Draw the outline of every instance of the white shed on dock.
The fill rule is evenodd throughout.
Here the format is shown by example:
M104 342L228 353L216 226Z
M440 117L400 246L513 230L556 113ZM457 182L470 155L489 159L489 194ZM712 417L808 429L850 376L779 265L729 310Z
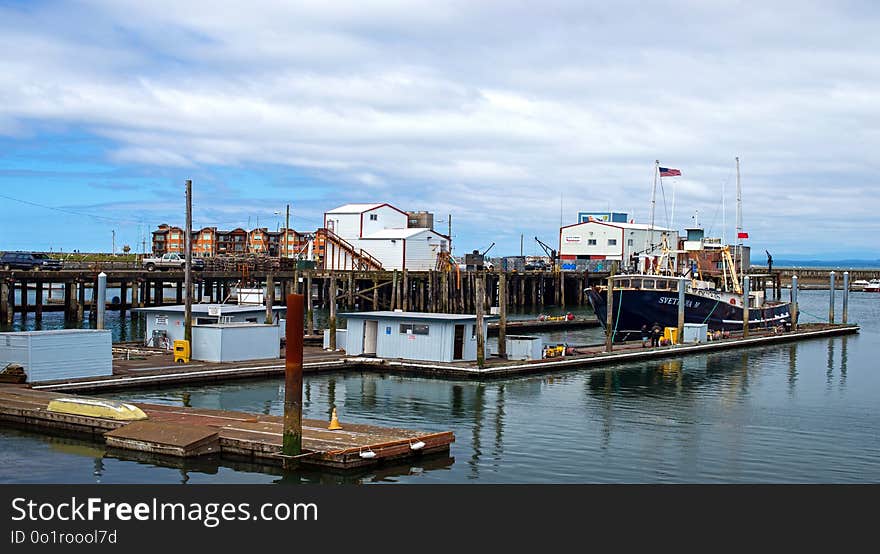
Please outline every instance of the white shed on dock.
M393 311L376 311L372 312L353 312L339 314L347 319L347 328L345 349L347 355L372 355L378 358L401 359L443 362L464 361L473 361L477 360L476 315ZM498 318L494 316L485 316L483 320L483 334L487 337L489 321Z
M26 373L28 382L32 382L89 377L108 376L113 375L112 362L112 339L110 330L67 329L55 330L0 333L0 369L11 363L20 364Z
M170 305L135 309L131 311L145 315L146 324L145 345L170 348L174 340L184 340L184 305ZM265 320L265 307L257 305L213 304L192 304L192 316L193 326L238 323L246 323L263 324ZM287 309L282 306L274 306L275 322L280 322L279 313ZM278 328L278 338L279 344L283 332L283 328Z

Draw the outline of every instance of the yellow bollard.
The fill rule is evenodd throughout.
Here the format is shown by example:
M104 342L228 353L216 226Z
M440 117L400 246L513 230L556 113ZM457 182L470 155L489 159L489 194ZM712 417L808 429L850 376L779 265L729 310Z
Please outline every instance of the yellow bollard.
M340 424L337 415L337 411L335 407L332 412L331 420L328 427L329 430L340 430L343 428Z

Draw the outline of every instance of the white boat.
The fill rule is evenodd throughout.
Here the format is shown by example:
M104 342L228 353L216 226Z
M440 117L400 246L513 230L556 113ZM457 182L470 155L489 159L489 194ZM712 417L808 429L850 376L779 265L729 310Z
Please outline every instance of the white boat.
M880 279L872 279L862 290L865 292L880 292Z
M862 291L866 287L870 285L870 282L866 280L857 280L852 282L850 286L851 290L858 291Z

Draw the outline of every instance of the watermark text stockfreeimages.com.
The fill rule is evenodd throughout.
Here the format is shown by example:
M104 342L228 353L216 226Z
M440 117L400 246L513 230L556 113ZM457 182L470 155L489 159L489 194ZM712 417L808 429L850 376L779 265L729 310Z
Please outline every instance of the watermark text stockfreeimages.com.
M189 521L202 523L205 527L214 528L224 522L245 521L318 521L318 506L314 503L266 503L253 506L249 503L229 503L213 502L207 503L161 502L155 498L145 502L111 502L93 497L82 499L73 496L69 501L40 503L21 497L12 500L12 522L61 522L74 521L91 522L98 521L107 523L133 521Z

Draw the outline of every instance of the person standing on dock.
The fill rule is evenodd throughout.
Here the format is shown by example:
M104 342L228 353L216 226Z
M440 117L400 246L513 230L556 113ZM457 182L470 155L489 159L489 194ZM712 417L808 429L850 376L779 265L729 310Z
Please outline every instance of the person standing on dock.
M657 322L655 322L652 327L651 332L651 341L652 347L659 347L659 343L662 332L661 328Z
M648 329L647 324L643 324L641 328L641 336L642 346L643 348L647 346L647 343L650 337L650 333Z

